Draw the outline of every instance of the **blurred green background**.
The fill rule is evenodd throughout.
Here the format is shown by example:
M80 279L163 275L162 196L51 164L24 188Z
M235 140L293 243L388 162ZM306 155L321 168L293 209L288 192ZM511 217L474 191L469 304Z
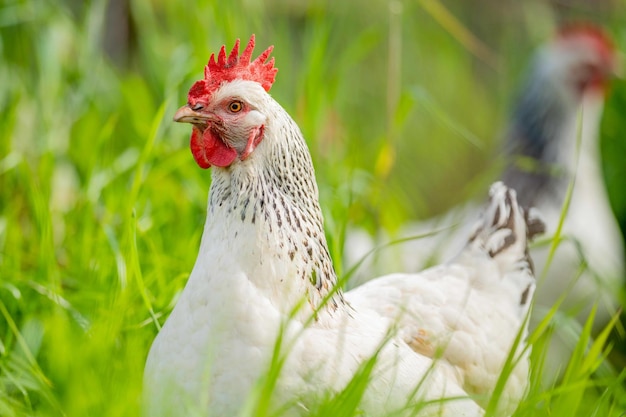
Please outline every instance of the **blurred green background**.
M194 263L204 220L210 172L198 169L188 150L189 128L170 121L192 82L200 78L208 57L222 45L256 34L258 53L272 44L279 73L271 92L301 126L313 154L332 253L341 271L342 231L348 223L393 231L407 220L425 218L466 199L484 194L498 167L493 162L511 105L533 49L549 38L558 22L582 19L604 25L620 50L626 51L626 1L405 0L325 1L254 0L171 2L163 0L41 1L3 1L0 5L0 299L0 416L133 416L138 415L143 364L152 339L172 307ZM626 226L626 80L615 80L609 93L601 133L605 173L613 206L624 230Z

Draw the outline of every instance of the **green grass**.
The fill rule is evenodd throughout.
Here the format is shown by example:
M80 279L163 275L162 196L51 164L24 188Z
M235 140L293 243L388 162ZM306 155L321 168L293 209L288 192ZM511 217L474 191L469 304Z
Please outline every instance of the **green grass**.
M107 1L7 1L0 5L0 347L0 416L135 416L139 414L142 370L150 343L174 305L195 260L204 218L210 173L195 166L188 149L189 127L174 125L170 119L213 50L256 32L258 49L274 43L278 75L272 94L294 116L308 139L317 170L331 250L340 274L350 269L340 259L346 224L394 230L407 219L428 216L486 189L494 148L530 50L548 34L548 11L510 1L502 8L449 4L444 7L484 43L478 46L455 29L436 2L398 1L391 10L387 2L311 2L209 1L186 5L160 0L130 0L132 42L122 65L115 65L102 50L105 29L117 30L105 20ZM531 391L516 416L617 416L626 410L625 373L610 369L606 354L625 347L605 342L605 333L592 340L587 326L580 330L580 343L563 382L548 390L540 388L541 353L552 324L546 321L532 338L535 371ZM605 169L611 197L622 225L626 225L625 164L626 82L615 82L603 121ZM359 415L356 406L368 368L343 393L319 404L317 415ZM610 28L622 50L626 49L626 29L611 11L571 9L564 12L601 21Z

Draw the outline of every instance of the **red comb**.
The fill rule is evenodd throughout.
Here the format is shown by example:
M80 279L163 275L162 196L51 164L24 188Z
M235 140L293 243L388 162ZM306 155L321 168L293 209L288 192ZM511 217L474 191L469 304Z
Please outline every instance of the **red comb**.
M216 59L213 53L204 69L204 80L199 81L194 84L189 92L189 98L212 94L222 83L232 81L236 79L248 80L258 82L267 91L269 91L274 81L278 69L274 67L274 57L266 62L273 49L273 46L268 47L264 52L253 61L250 61L255 44L255 36L252 35L246 47L241 55L239 55L240 40L237 39L233 48L228 57L226 55L225 46L222 46Z
M601 28L590 23L582 22L577 22L564 25L558 31L557 37L560 39L570 39L579 37L588 39L595 44L599 51L606 57L612 57L615 53L615 47L613 42L607 33Z

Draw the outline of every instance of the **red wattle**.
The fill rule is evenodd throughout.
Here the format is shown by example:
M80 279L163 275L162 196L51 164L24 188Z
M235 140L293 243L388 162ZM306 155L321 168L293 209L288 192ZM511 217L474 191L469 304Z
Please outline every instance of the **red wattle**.
M209 129L206 129L202 134L198 129L193 129L190 141L190 146L192 154L197 163L201 168L206 169L212 166L225 167L231 165L238 155L236 150L227 146L222 140Z

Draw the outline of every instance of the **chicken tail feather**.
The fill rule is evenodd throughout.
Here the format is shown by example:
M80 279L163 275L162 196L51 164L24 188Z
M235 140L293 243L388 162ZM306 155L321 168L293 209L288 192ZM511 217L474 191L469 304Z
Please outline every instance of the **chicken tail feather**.
M474 232L469 239L468 245L471 252L482 252L494 260L505 277L509 277L513 281L517 281L514 286L519 288L520 306L527 306L531 298L534 287L534 267L528 251L528 242L545 231L545 224L536 208L524 209L518 204L515 190L507 187L501 182L496 182L490 187L489 201L482 218L477 224Z

